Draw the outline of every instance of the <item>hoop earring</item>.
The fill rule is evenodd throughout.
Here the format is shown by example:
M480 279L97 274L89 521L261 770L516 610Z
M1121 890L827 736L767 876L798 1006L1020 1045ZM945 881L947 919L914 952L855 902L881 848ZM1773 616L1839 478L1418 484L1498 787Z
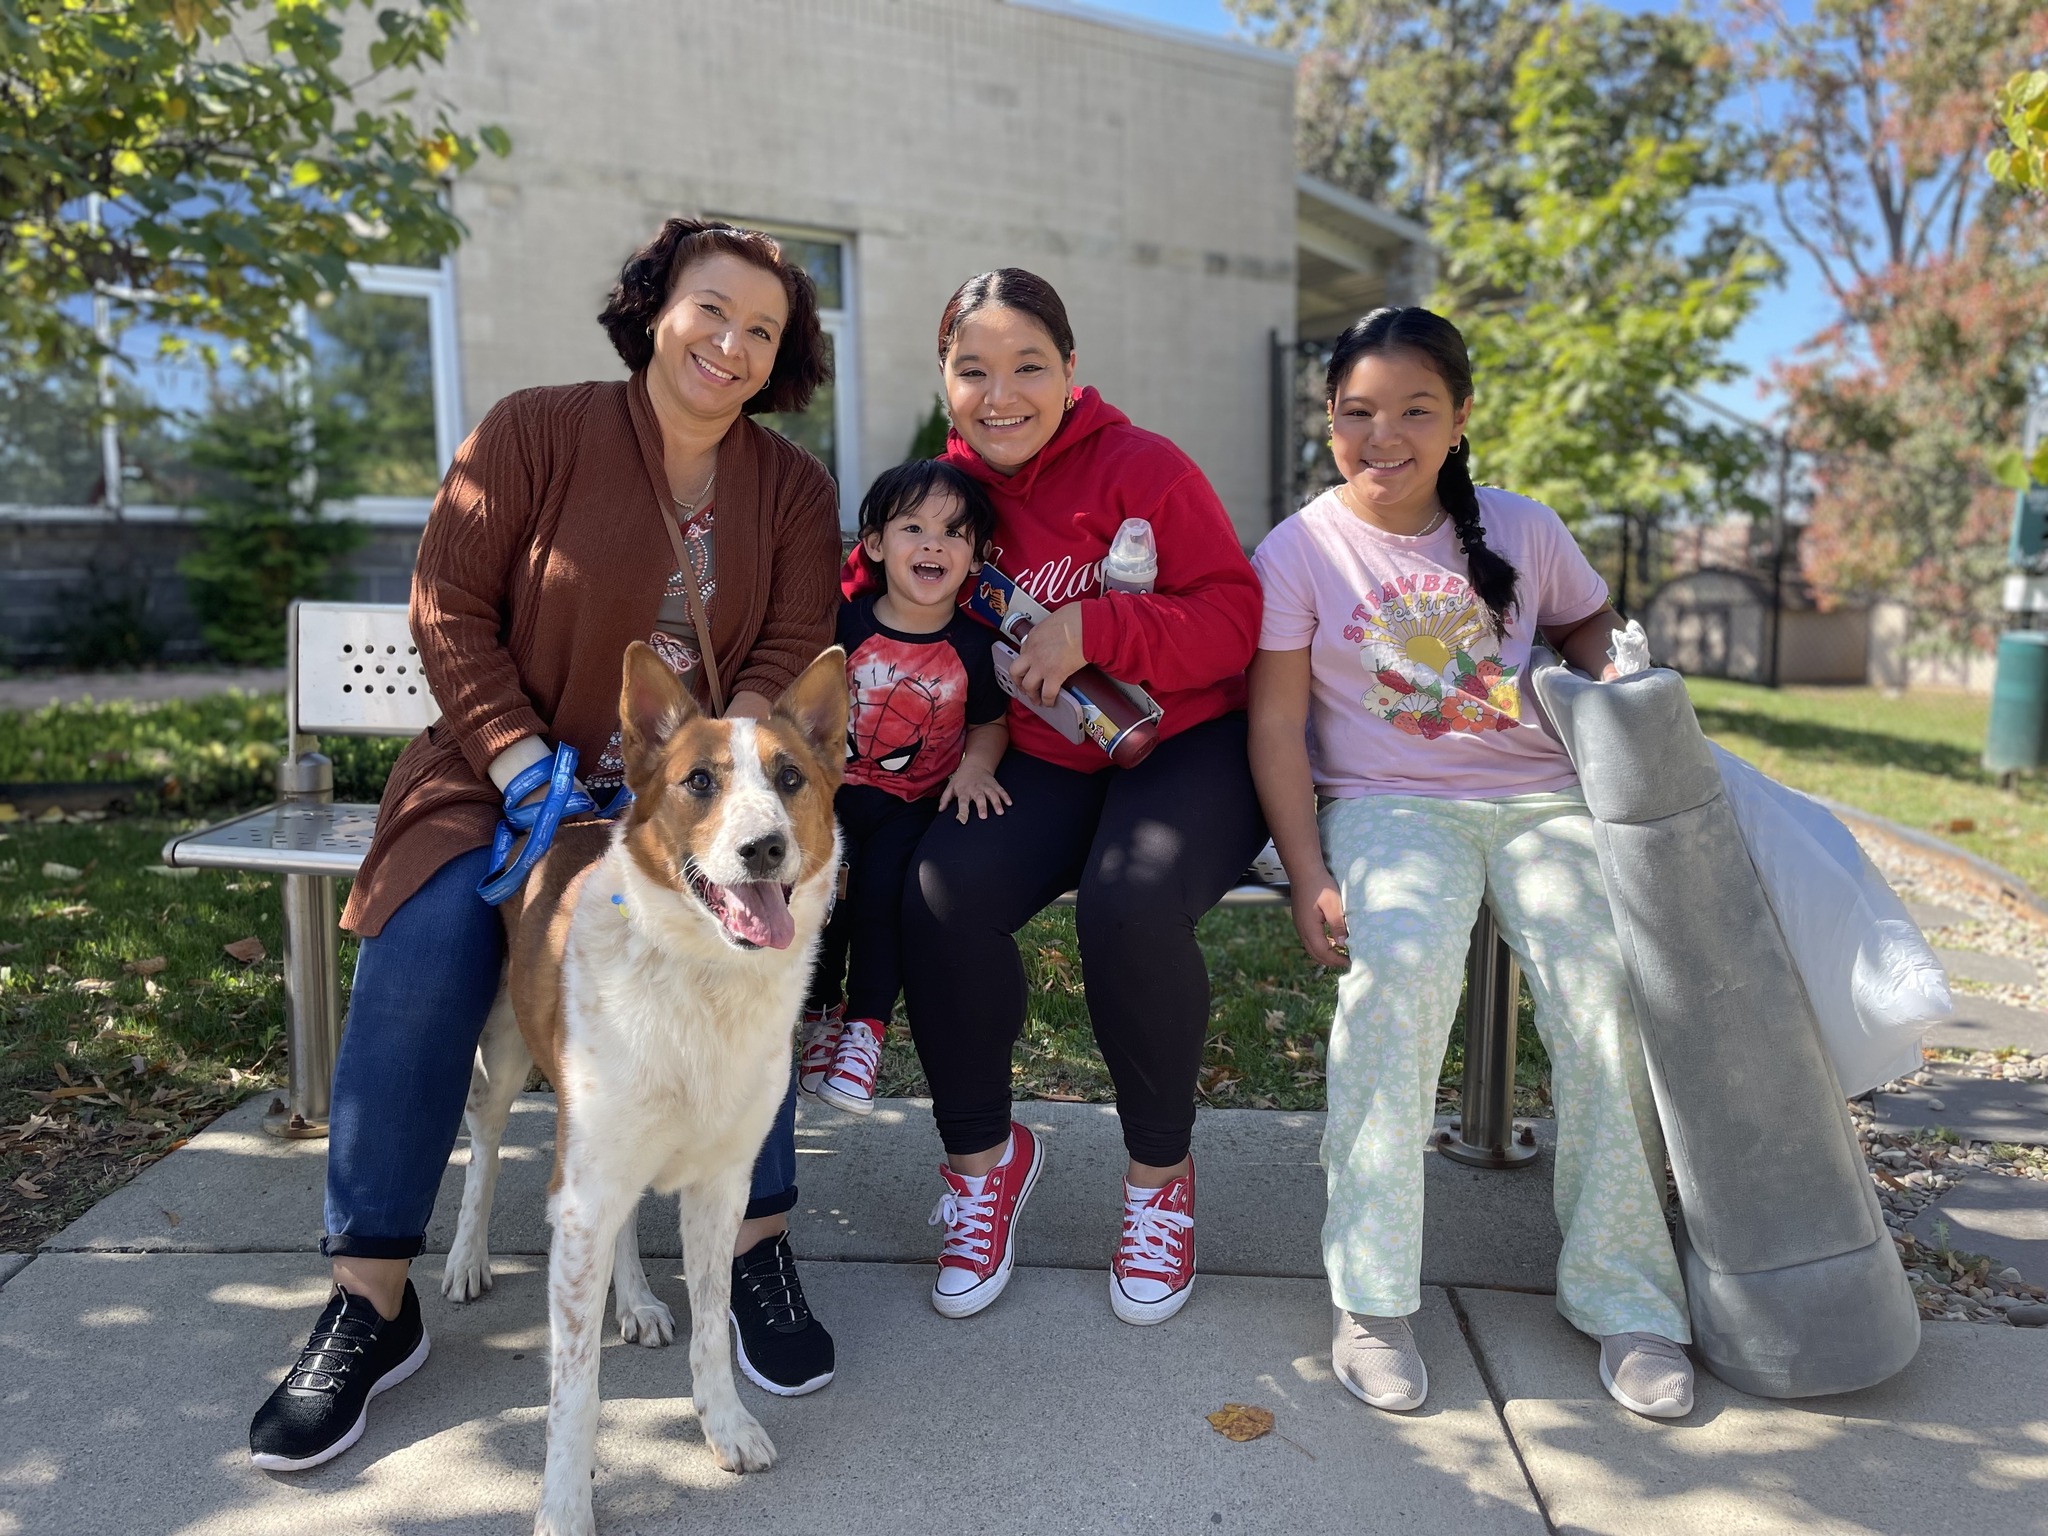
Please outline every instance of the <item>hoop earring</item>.
M1469 440L1462 434L1459 442L1450 452L1448 456L1455 459L1465 456L1469 451Z
M1070 393L1065 399L1063 405L1063 414L1071 411L1074 405L1074 396Z

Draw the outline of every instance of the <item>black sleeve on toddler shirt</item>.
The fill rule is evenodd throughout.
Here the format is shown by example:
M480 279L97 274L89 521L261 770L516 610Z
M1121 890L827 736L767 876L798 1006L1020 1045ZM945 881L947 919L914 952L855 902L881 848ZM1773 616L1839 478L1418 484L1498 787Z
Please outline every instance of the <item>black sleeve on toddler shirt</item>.
M1009 702L997 680L992 657L992 647L997 637L994 630L963 613L954 617L947 636L963 663L968 679L968 692L965 708L967 724L971 727L997 722L1005 716Z

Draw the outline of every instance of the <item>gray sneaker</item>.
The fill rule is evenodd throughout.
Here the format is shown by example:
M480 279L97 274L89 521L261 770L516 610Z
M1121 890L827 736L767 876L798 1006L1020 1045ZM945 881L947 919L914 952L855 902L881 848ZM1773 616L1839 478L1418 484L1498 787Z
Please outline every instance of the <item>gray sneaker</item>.
M1678 1418L1692 1411L1694 1372L1683 1346L1656 1334L1636 1331L1601 1338L1600 1377L1612 1398L1637 1414L1658 1418Z
M1331 1362L1339 1379L1352 1394L1371 1406L1390 1411L1407 1411L1421 1406L1428 1391L1428 1375L1406 1318L1372 1316L1337 1310Z

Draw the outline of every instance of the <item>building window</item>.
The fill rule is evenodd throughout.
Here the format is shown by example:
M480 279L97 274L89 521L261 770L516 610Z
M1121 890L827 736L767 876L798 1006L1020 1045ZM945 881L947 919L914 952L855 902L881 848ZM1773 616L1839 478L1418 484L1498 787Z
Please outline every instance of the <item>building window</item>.
M839 489L841 528L850 531L856 526L859 495L863 486L858 453L858 345L855 321L853 243L842 237L810 231L790 231L767 225L789 257L808 272L817 290L821 323L833 369L834 380L819 389L805 412L767 413L756 418L817 456L831 473Z
M106 372L117 424L111 443L102 434L101 380L86 367L0 381L0 504L49 516L107 516L114 508L141 517L171 517L196 500L205 474L189 464L184 441L217 399L233 394L247 380L232 362L208 351L206 337L137 323L123 326L118 301L105 301L118 350L129 362ZM461 411L451 268L352 267L357 288L324 309L301 311L312 355L302 380L310 398L351 418L366 448L358 467L363 492L334 511L376 523L419 524L424 518L461 435Z

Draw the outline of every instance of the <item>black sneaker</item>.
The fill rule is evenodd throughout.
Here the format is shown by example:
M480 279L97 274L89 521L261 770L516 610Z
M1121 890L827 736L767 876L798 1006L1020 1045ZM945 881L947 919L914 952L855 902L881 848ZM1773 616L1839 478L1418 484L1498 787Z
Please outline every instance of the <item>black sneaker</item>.
M429 1354L429 1341L423 1326L417 1293L408 1279L398 1317L384 1321L369 1300L337 1288L315 1326L295 1366L257 1412L250 1427L250 1445L254 1466L271 1471L301 1471L331 1460L355 1444L364 1433L369 1399L416 1373Z
M737 1336L737 1362L746 1376L763 1390L788 1398L819 1390L832 1380L836 1364L832 1337L810 1312L785 1233L764 1239L732 1263L731 1318Z

